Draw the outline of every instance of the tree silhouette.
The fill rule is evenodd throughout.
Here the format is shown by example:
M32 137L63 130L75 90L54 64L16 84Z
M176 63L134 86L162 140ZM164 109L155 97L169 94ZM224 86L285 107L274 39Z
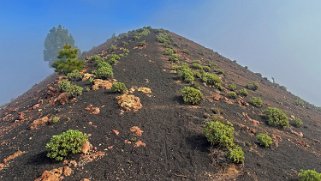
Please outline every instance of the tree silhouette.
M50 30L45 40L44 45L44 60L49 62L49 65L52 65L53 63L57 58L59 51L60 50L67 44L73 47L75 47L75 42L72 36L68 31L67 29L60 25L57 26L59 27L54 27L51 29Z

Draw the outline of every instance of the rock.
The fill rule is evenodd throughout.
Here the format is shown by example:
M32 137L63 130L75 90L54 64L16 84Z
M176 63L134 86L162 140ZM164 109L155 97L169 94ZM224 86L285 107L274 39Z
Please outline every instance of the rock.
M48 116L44 116L44 117L34 120L30 126L31 131L32 130L36 129L40 126L42 126L48 123L49 122L49 118Z
M146 87L140 87L137 89L140 93L141 92L145 94L149 94L147 95L152 94L152 90L150 88Z
M18 115L19 115L18 120L22 121L25 120L25 113L21 112L19 112Z
M131 144L131 141L130 141L126 139L125 141L124 139L124 143L127 144Z
M212 97L214 101L218 101L222 99L222 97L219 93L215 92L213 94L212 92Z
M68 101L68 94L66 92L62 92L64 93L59 94L57 98L54 99L52 103L53 105L57 103L58 102L62 105L66 104Z
M66 176L70 176L72 173L72 169L70 167L66 166L64 166L63 169L63 175Z
M81 148L82 153L87 154L88 153L90 149L90 145L89 141L86 141L82 146L82 150Z
M126 111L133 111L135 112L142 108L142 105L140 101L140 98L133 95L128 94L124 94L120 96L115 97L117 98L116 99L120 107L124 109Z
M85 73L83 76L82 81L86 81L90 79L91 77L95 77L94 76L93 74Z
M146 145L143 141L139 140L135 143L134 147L138 148L139 147L146 147Z
M118 130L114 129L112 131L117 137L120 133Z
M80 181L90 181L90 179L86 178L84 178Z
M142 131L138 126L134 126L130 128L130 131L135 134L135 135L140 137L141 135L142 137L142 133L145 131Z
M90 112L90 114L92 114L96 115L100 113L100 108L99 107L95 107L91 104L89 105L84 109Z
M112 82L111 81L99 79L95 79L93 83L92 89L95 90L97 90L101 88L109 90L107 89L111 89L112 86Z
M40 107L40 103L35 104L32 108L34 110L38 109Z

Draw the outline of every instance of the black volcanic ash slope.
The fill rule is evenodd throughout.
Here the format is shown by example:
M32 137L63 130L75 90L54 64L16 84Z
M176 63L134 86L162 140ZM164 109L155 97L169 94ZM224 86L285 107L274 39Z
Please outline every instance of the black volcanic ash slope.
M5 168L0 171L0 180L33 180L41 176L43 172L64 166L63 162L55 162L46 157L45 145L53 135L58 134L69 129L76 129L89 134L89 141L93 146L90 160L84 155L77 155L67 159L77 161L77 166L70 166L72 171L70 176L65 176L63 180L81 180L85 178L92 180L287 180L296 179L299 169L315 169L321 172L321 134L320 111L308 103L298 104L298 98L277 85L270 82L258 75L210 50L171 32L145 28L127 33L114 38L84 54L87 60L86 67L87 73L96 68L90 58L95 55L103 57L124 53L124 49L129 50L128 55L121 57L113 67L114 77L117 81L124 82L127 87L131 88L132 94L140 98L142 108L137 111L123 111L117 103L116 97L121 95L104 89L92 90L90 81L73 81L86 89L82 95L70 100L63 105L55 101L58 97L57 86L59 75L53 75L1 110L0 131L0 161L18 151L17 157L1 165ZM222 77L222 87L208 86L196 77L193 86L200 88L204 96L202 103L194 106L184 104L181 97L180 89L192 83L185 83L177 74L174 68L185 63L191 68L196 59L205 69ZM245 155L244 164L235 164L226 158L226 150L218 146L211 146L203 134L203 125L214 117L231 122L234 127L235 142L243 148ZM262 115L267 107L279 107L290 117L297 117L303 119L303 127L299 128L291 126L281 129L268 126ZM229 84L236 84L237 91L244 89L249 82L257 82L258 91L249 90L246 97L237 96L237 99L228 98ZM271 148L263 148L257 144L256 133L268 133L273 139L274 143ZM54 124L46 122L35 129L30 129L33 121L47 116L49 119L54 116L60 116L60 121ZM248 104L252 96L261 98L264 102L260 109ZM156 38L161 32L170 35L170 42L160 43ZM165 47L172 47L175 51L175 57L164 56ZM99 109L99 114L91 114L86 108L90 105ZM141 136L133 134L131 130L135 126L143 131ZM152 92L137 91L139 87ZM138 141L146 146L137 147Z

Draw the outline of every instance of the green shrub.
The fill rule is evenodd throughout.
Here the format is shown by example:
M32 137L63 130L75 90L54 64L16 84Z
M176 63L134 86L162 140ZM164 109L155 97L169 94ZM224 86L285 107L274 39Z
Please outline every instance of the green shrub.
M298 128L302 126L303 125L303 121L299 118L295 118L297 119L294 119L292 123L293 125L294 126Z
M263 102L261 98L259 97L252 97L249 102L250 104L256 107L261 108L263 106Z
M88 136L85 134L77 130L69 130L67 131L62 133L58 135L54 135L46 145L47 155L47 157L54 159L58 161L61 161L66 157L71 154L76 154L81 152L82 145L87 141L88 141Z
M60 117L56 116L52 116L51 119L51 121L50 122L54 124L58 123L60 121Z
M202 69L206 72L208 72L212 69L208 66L203 66Z
M228 88L230 91L235 91L237 88L236 84L232 83L234 84L230 84L229 83Z
M70 80L76 80L77 81L82 79L82 74L77 70L73 70L72 72L67 74L67 78Z
M281 110L277 108L270 107L265 111L265 115L266 115L268 119L268 123L270 126L277 127L281 127L281 128L289 126L289 123L287 115Z
M169 57L169 61L174 62L178 62L179 60L179 55L177 54L171 54Z
M194 77L198 78L202 78L202 76L204 72L200 71L193 71Z
M156 37L157 41L160 43L167 45L171 44L171 40L170 36L166 33L164 32L160 32Z
M164 53L162 54L166 55L170 55L169 56L173 54L175 54L175 53L174 49L170 48L165 48Z
M318 171L312 170L300 170L299 175L298 173L299 179L299 181L321 181L321 173L316 172Z
M116 64L121 57L117 54L112 54L109 56L108 57L106 61L108 63L111 65L112 65Z
M83 89L83 88L77 85L71 83L71 82L67 80L63 80L58 83L58 88L59 86L60 91L65 92L69 95L69 96L74 97L81 95L82 95Z
M117 82L113 83L113 84L111 88L112 93L113 92L117 92L122 93L128 90L127 89L127 88L125 84L121 82Z
M219 76L215 74L211 73L203 73L202 77L202 81L209 85L214 85L216 86L221 84L221 80Z
M192 62L191 68L196 69L203 70L203 66L199 63L198 62L194 62L193 64Z
M249 83L246 85L246 87L247 89L255 91L259 88L258 87L257 83L253 82Z
M270 147L272 145L273 141L271 137L267 134L263 133L260 133L256 136L257 140L261 146L266 147Z
M305 101L300 98L297 98L295 102L296 107L297 106L304 107L305 103Z
M100 66L93 72L96 77L98 78L105 79L112 78L113 76L113 71L112 66L107 63L106 65L102 66Z
M230 124L226 124L222 122L217 120L212 120L214 121L207 122L205 126L203 131L205 136L209 142L213 145L219 145L223 146L227 148L230 148L234 146L234 129L232 125Z
M227 95L228 98L232 99L236 99L237 97L237 96L236 92L228 92Z
M75 70L81 71L84 67L84 62L80 60L78 60L78 49L74 48L69 45L65 45L64 48L59 51L58 60L57 60L53 63L52 67L54 67L56 72L66 74L70 73Z
M178 70L178 74L185 82L189 83L193 82L195 78L194 77L194 72L186 65L181 66Z
M246 97L248 95L248 91L244 88L240 89L237 93L241 96Z
M197 88L189 87L188 86L181 89L181 92L184 102L190 104L198 104L202 101L203 97L203 95L200 90L196 89Z
M230 148L228 153L227 156L232 162L239 164L239 163L243 163L245 158L244 155L244 153L241 147L237 145L235 145L231 148Z

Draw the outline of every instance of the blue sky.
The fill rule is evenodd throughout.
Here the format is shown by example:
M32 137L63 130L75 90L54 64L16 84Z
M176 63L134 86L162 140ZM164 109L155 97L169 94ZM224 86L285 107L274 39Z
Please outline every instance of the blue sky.
M48 76L52 71L43 60L43 42L50 28L59 24L69 29L76 41L77 46L82 50L87 50L102 43L114 33L121 33L147 25L157 28L161 27L177 33L208 47L231 59L235 60L242 65L246 65L255 72L259 72L269 78L273 76L277 82L285 86L292 92L317 105L321 105L321 95L318 91L321 87L321 60L321 5L321 1L315 0L302 1L298 0L271 0L267 1L253 0L244 0L240 1L230 0L219 1L213 0L178 0L174 1L168 0L82 0L30 0L26 1L16 0L0 0L0 80L2 88L0 90L0 104L4 103L24 92L36 83Z

